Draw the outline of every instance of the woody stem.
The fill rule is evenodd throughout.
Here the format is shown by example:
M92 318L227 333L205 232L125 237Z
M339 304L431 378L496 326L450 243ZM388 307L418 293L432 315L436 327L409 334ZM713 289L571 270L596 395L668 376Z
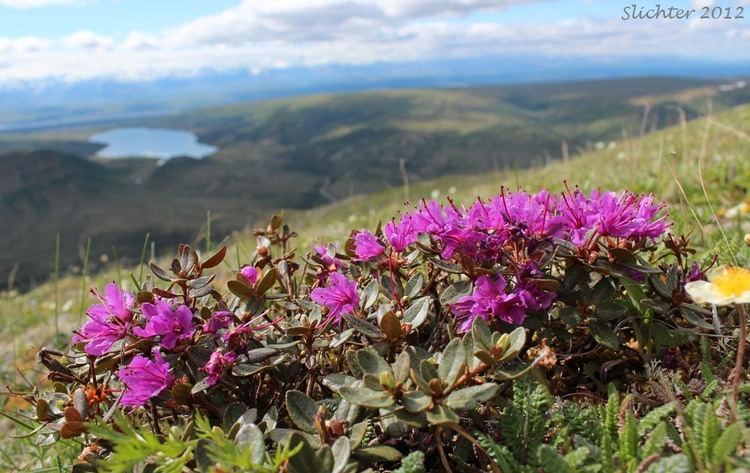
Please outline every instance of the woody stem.
M443 468L446 473L454 473L450 466L447 456L444 450L443 444L442 431L439 429L437 429L435 439L440 458Z

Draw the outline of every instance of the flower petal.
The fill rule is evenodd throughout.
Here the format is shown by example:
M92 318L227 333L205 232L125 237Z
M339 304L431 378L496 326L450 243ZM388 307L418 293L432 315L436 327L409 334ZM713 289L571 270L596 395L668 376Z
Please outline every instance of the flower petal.
M685 290L696 303L701 304L728 305L729 304L734 303L736 298L726 296L719 291L714 284L706 281L694 281L686 284L685 286Z

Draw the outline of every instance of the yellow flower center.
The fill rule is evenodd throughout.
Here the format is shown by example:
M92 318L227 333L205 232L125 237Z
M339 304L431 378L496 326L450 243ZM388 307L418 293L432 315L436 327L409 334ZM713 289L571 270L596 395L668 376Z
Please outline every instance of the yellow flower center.
M723 270L712 282L721 294L728 297L738 296L750 290L750 271L743 268L730 267Z

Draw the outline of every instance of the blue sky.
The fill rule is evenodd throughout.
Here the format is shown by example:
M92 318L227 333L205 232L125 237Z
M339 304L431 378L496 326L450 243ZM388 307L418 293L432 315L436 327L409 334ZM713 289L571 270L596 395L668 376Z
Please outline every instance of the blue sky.
M577 56L615 61L621 58L670 56L707 61L750 61L750 0L675 0L671 1L533 0L0 0L0 84L53 79L76 81L100 77L142 81L168 76L188 76L202 72L243 69L254 72L278 68L332 64L352 64L490 55L517 54L533 57ZM696 20L622 21L623 8L633 3L649 7L656 3L685 8L708 6L736 7L744 3L748 8L744 20Z
M214 14L239 3L234 0L95 0L84 3L69 5L55 5L32 8L16 8L0 4L0 36L17 37L34 35L51 39L73 33L80 30L86 30L105 35L124 36L131 31L138 30L154 33L205 15Z
M0 34L8 38L32 35L48 38L63 36L81 30L120 37L134 30L154 33L206 15L215 14L242 2L234 0L91 0L71 5L54 5L31 8L21 8L0 4ZM553 21L561 19L588 16L595 18L606 18L621 13L624 2L567 0L550 2L521 4L496 12L481 10L451 19L457 23L484 21L511 23L516 21L531 22ZM689 2L677 1L669 4L687 6Z

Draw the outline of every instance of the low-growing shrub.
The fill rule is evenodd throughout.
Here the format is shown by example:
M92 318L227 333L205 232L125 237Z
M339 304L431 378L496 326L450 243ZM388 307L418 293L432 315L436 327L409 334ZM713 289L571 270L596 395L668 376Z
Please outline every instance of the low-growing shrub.
M273 471L335 473L369 470L426 471L718 471L747 464L736 450L744 443L746 411L738 401L741 374L734 376L734 404L725 399L723 378L732 364L716 362L732 354L731 342L708 346L702 333L721 334L726 313L715 314L693 303L684 286L707 279L703 269L691 261L688 239L671 235L665 208L650 196L596 191L588 196L575 189L558 196L547 193L506 192L468 207L425 201L377 229L353 231L343 247L322 244L302 257L294 246L294 233L276 215L265 229L256 231L257 249L245 266L237 267L221 292L213 270L225 263L226 247L205 259L183 244L167 269L151 264L154 278L136 281L133 293L109 283L87 312L88 321L73 334L71 351L42 350L40 357L55 388L25 396L35 405L40 443L73 438L81 441L80 471Z

